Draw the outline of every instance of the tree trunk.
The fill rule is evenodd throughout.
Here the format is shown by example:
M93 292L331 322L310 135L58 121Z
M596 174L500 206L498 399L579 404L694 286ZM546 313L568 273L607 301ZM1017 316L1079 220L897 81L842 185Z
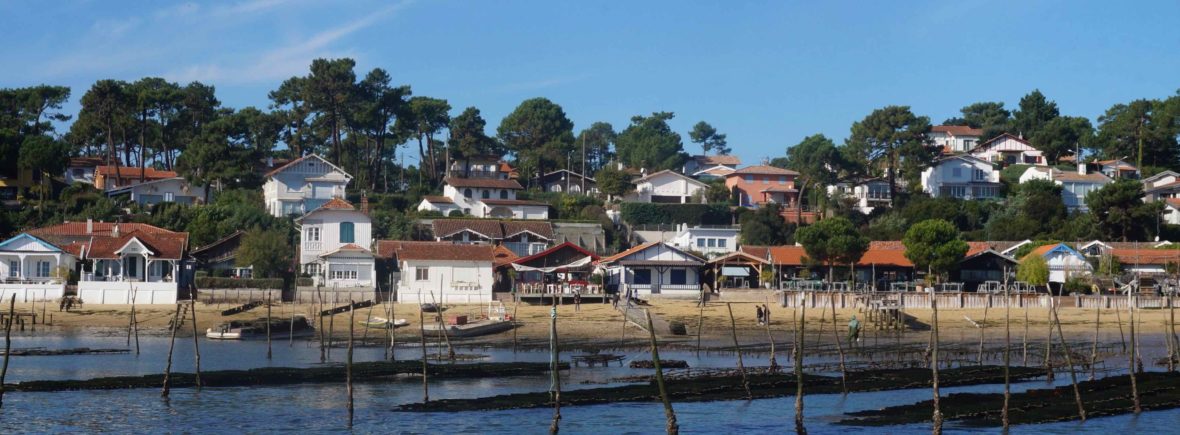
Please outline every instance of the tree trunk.
M803 387L804 383L803 374L803 353L805 344L804 339L805 324L806 322L805 312L806 304L801 292L799 303L800 309L799 324L796 333L794 356L795 360L794 369L796 377L795 420L796 433L801 434L806 434L806 430L803 422L804 420L804 392Z
M933 407L934 409L932 418L933 422L933 435L939 435L942 433L942 415L940 409L939 376L938 378L938 353L939 347L937 302L932 293L931 303L932 311L932 365Z

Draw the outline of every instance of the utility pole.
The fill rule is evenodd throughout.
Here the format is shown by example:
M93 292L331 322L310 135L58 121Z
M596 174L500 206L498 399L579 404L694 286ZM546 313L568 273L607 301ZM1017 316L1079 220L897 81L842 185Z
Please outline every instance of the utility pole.
M583 194L586 194L586 137L587 133L584 132L582 140L582 150L581 173L581 190Z

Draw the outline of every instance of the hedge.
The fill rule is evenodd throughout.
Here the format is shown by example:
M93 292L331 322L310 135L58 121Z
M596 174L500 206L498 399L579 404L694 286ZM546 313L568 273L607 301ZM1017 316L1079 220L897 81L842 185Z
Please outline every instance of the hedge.
M731 215L728 204L675 204L626 202L621 205L622 219L632 225L663 224L718 225L731 225Z
M267 289L281 289L283 286L283 280L279 278L267 279L252 279L230 278L208 277L197 277L194 282L199 289L242 289L246 288Z

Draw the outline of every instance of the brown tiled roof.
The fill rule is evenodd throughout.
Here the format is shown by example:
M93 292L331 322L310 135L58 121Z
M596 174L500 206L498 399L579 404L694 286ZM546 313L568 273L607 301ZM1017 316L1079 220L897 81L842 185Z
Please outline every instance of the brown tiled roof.
M1180 198L1165 198L1166 203L1174 208L1180 208Z
M610 263L625 257L634 253L642 251L661 242L657 241L642 244L623 251L619 253L600 259L599 263Z
M179 235L188 233L180 233L146 224L134 223L91 222L93 232L87 232L87 222L65 222L65 223L29 230L28 233L37 237L70 236L76 237L83 236L110 236L117 224L121 234L132 232L140 232L156 234L168 234Z
M328 201L316 209L335 210L355 210L355 207L349 202L339 198L333 198Z
M535 221L531 222L525 221L504 221L503 228L504 237L510 237L518 234L527 231L550 240L554 239L554 233L552 224L546 221Z
M781 246L742 246L741 251L759 258L768 259L773 265L800 266L804 264L803 259L807 256L803 247L791 245L785 245Z
M765 165L758 165L754 166L750 166L738 169L734 172L727 175L730 176L751 174L764 175L798 175L798 172L786 169Z
M497 268L511 263L519 258L513 251L502 245L496 245L493 249L493 265Z
M429 202L434 203L453 203L453 200L447 197L443 196L423 196L423 199Z
M326 257L337 253L344 252L355 252L370 253L370 250L355 244L349 243L344 245L343 245L336 249L325 253L318 256L321 257Z
M1071 181L1082 181L1098 183L1109 182L1112 180L1105 175L1100 173L1095 173L1081 174L1071 171L1061 171L1059 172L1054 172L1054 180Z
M941 133L945 133L956 136L982 136L983 132L982 129L976 129L969 126L953 125L941 125L931 127L931 132Z
M1125 265L1143 264L1154 265L1163 265L1169 263L1180 263L1180 250L1168 249L1120 249L1116 248L1111 250L1111 254L1118 258L1121 263Z
M740 158L733 155L697 155L692 158L700 165L737 165L741 163Z
M495 188L504 189L521 190L524 188L515 180L510 179L506 180L489 178L468 178L448 177L443 181L452 186L458 188L472 187Z
M169 234L132 231L134 232L123 232L117 237L93 237L86 252L86 258L105 259L113 259L121 257L117 252L133 239L137 239L149 250L153 252L155 258L172 259L178 259L182 258L188 239L187 233L177 233Z
M382 247L382 256L387 258L385 248L393 248L389 254L398 260L476 261L484 261L491 262L495 261L494 252L494 247L490 245L473 245L455 244L448 242L402 242Z
M495 240L504 239L504 231L501 222L496 220L472 219L434 219L432 223L432 227L435 237L447 237L466 230L472 231L483 235Z
M524 200L495 199L481 199L480 202L489 205L499 205L506 206L521 205L542 206L546 206L549 204L541 202Z
M141 178L141 171L143 175L142 178L149 179L161 179L178 177L177 173L173 171L158 170L149 167L142 170L138 167L120 166L117 169L120 178ZM96 167L96 175L101 175L105 177L116 176L116 166L105 165Z

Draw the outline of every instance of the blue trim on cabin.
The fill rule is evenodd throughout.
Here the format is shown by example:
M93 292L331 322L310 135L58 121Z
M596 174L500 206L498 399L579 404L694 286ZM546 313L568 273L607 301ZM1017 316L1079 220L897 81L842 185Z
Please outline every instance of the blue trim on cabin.
M3 242L0 242L0 250L3 250L8 245L16 242L22 239L28 239L40 244L53 252L63 253L64 251L55 245L34 236L24 233L18 235Z

